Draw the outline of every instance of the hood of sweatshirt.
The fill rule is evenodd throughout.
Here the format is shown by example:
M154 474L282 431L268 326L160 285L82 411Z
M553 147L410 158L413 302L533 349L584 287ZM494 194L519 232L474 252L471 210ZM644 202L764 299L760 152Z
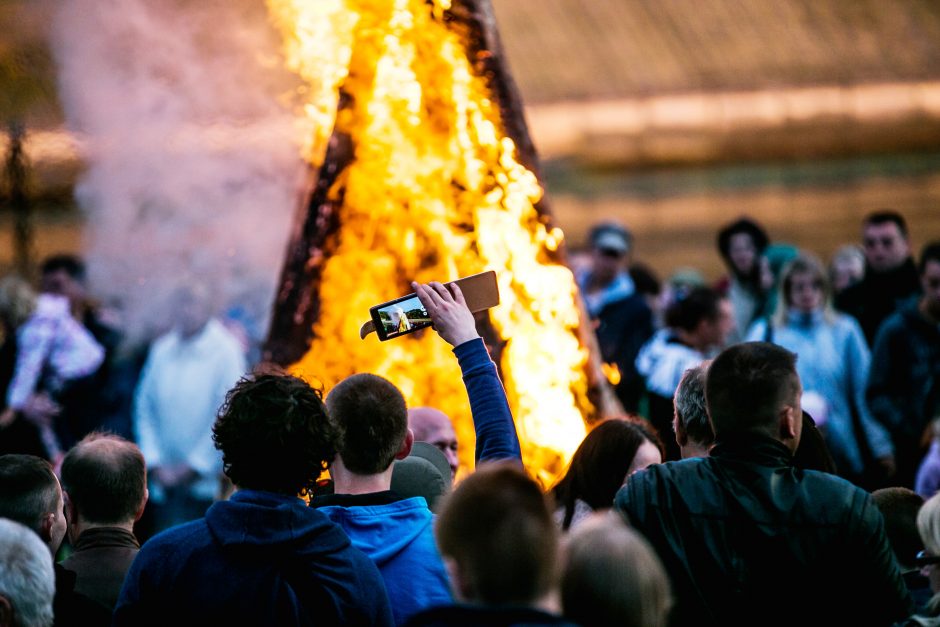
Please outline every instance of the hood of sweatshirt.
M423 546L429 538L433 544L432 528L433 524L433 515L422 497L413 497L385 504L369 505L359 505L350 507L334 506L324 506L317 509L346 531L356 548L360 549L376 563L380 570L387 564L407 551L417 551L424 553L427 548Z

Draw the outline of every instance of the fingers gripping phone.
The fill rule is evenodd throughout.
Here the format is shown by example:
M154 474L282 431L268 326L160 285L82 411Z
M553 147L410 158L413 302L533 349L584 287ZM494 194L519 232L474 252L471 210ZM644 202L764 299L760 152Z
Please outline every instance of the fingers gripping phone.
M390 301L376 305L370 308L371 321L364 324L360 330L360 338L365 338L370 332L375 331L380 341L384 341L410 333L432 325L430 316L421 303L415 292ZM459 286L469 308L474 313L499 305L499 295L495 271L488 271L480 274L468 276L453 282Z

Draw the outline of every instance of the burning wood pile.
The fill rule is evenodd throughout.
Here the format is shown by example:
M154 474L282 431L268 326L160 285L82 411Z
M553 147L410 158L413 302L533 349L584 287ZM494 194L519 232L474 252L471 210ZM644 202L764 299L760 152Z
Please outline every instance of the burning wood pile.
M593 334L584 329L574 278L564 263L563 233L552 224L536 173L536 156L524 122L520 100L503 58L489 0L268 0L273 19L284 34L289 65L305 79L309 142L305 155L311 165L311 187L297 215L276 300L267 350L268 358L329 387L354 372L372 372L392 380L403 392L410 406L431 405L453 417L462 446L461 463L472 464L473 427L457 364L447 345L432 333L422 332L384 343L358 334L371 306L411 292L409 281L451 280L490 269L497 271L502 304L478 319L479 327L502 374L529 470L547 484L561 472L585 433L585 422L595 420L610 396L592 356Z

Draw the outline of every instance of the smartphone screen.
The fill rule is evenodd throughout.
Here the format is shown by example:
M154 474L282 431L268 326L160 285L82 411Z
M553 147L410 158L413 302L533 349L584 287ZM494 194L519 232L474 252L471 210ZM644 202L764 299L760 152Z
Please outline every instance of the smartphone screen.
M379 339L384 340L403 335L430 326L433 322L416 294L411 294L395 300L372 307L371 314Z

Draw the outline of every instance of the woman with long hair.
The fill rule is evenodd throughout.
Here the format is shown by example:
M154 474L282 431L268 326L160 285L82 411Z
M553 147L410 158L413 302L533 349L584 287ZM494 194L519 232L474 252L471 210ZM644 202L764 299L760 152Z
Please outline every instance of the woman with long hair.
M811 255L801 254L785 267L781 278L776 313L769 319L761 320L752 327L748 335L748 340L773 342L797 354L797 369L803 388L803 406L812 407L813 415L819 424L840 475L856 482L865 482L865 473L876 469L865 465L876 460L887 473L893 468L891 437L869 412L865 398L865 392L871 357L861 329L855 319L834 311L831 304L831 292L825 270L820 262Z
M594 511L611 507L616 493L633 473L652 464L661 463L663 459L663 447L653 430L643 422L635 419L609 419L596 426L584 439L576 451L565 475L552 489L557 508L555 516L562 529L567 530L589 516Z

